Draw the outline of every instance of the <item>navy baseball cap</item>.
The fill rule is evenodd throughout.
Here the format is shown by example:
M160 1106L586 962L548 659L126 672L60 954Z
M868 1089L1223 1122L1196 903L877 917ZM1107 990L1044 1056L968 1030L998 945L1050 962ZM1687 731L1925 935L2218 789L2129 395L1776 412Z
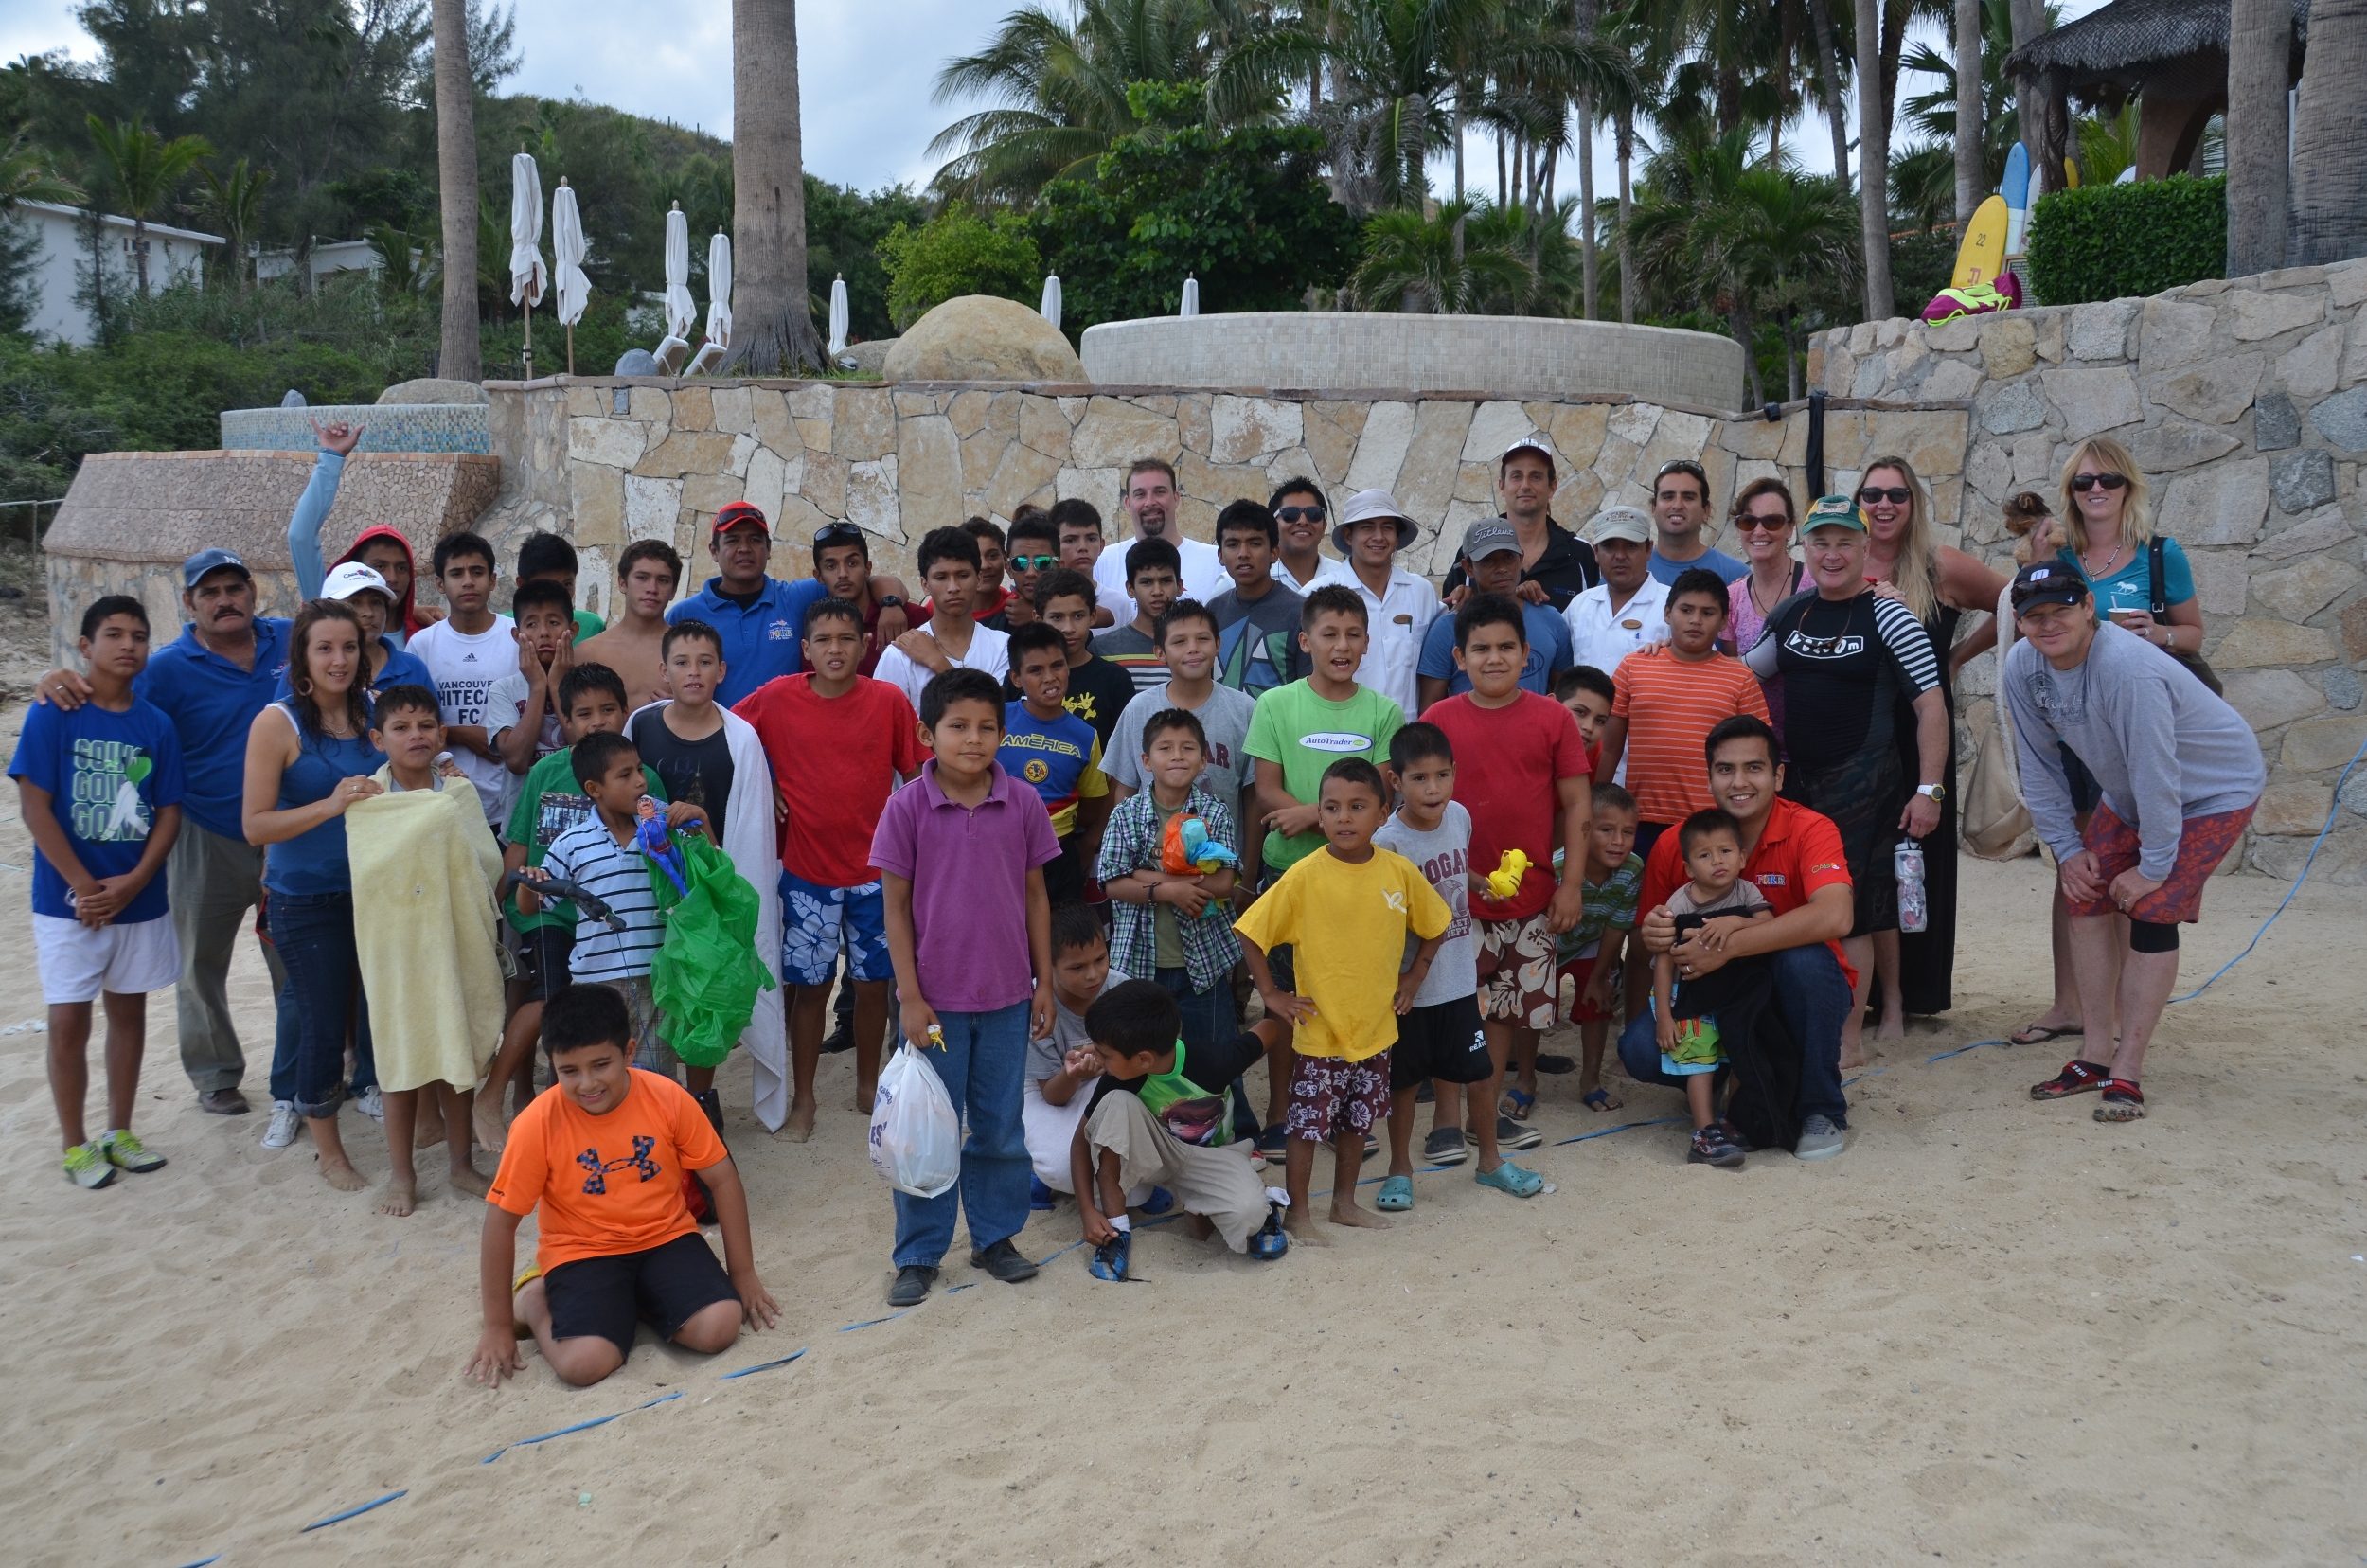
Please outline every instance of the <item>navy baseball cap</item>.
M2010 590L2012 607L2017 615L2038 606L2049 604L2074 605L2086 599L2090 593L2089 585L2078 570L2059 560L2046 560L2025 566L2017 574Z
M240 557L227 549L216 547L200 551L186 560L182 567L185 590L192 590L205 577L216 570L230 569L252 581L252 573Z

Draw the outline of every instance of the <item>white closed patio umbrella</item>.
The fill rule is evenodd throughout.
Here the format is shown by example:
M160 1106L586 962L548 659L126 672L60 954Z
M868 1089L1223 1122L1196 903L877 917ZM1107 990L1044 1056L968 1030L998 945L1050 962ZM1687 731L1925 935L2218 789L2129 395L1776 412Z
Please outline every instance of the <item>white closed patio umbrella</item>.
M1040 313L1057 330L1061 324L1063 303L1060 278L1056 275L1047 275L1044 280Z
M1199 286L1195 277L1188 275L1183 288L1179 315L1183 317L1196 317L1201 313Z
M845 350L850 313L847 290L842 274L834 277L829 296L828 353L833 360Z
M702 346L690 367L690 374L711 373L722 361L730 345L732 323L730 302L732 283L732 257L730 238L720 228L710 240L708 258L709 306L706 320L706 342Z
M572 330L586 311L591 285L581 267L588 255L588 245L583 232L577 198L564 176L553 195L551 219L557 296L556 313L567 335L568 374L573 375Z
M543 222L539 169L531 154L522 151L513 156L510 227L512 242L510 300L522 305L525 320L525 364L527 379L532 379L531 312L546 291L548 276L539 251Z
M687 337L695 319L695 303L688 288L689 239L687 220L676 201L667 215L664 258L665 290L661 300L667 330L655 355L663 374L677 374L689 351Z

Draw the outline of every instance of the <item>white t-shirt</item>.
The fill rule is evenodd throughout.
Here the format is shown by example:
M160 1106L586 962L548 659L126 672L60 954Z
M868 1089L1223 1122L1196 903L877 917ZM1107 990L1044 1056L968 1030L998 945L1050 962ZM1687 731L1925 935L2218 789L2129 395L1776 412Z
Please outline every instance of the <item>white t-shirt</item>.
M971 641L965 655L957 659L947 653L952 668L981 670L1000 682L1008 674L1008 635L973 622ZM892 644L881 653L874 671L874 678L897 686L905 693L916 713L919 712L923 689L937 672L916 663ZM934 636L934 622L917 629Z
M1183 537L1175 541L1181 557L1184 596L1205 604L1233 585L1223 567L1215 545ZM1128 551L1137 541L1131 539L1107 544L1095 561L1094 572L1098 605L1112 609L1117 626L1129 625L1135 615L1127 587L1125 560Z
M489 740L498 741L503 733L516 726L531 690L522 669L496 680L489 696L484 722ZM562 728L553 702L542 719L534 757L536 761L560 749L563 743ZM555 697L556 682L550 684Z
M475 635L459 633L449 620L427 626L410 637L407 650L424 663L435 682L445 725L485 725L490 738L489 711L495 686L505 677L518 675L518 648L510 616L496 615L490 628ZM515 779L504 763L454 747L454 760L478 792L489 822L505 823Z

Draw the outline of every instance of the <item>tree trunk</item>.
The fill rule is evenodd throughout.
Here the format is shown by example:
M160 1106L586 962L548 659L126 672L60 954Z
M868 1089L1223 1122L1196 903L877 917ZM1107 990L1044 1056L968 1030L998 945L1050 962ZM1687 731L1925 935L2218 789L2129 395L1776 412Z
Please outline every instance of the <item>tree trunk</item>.
M1593 155L1593 131L1594 118L1591 93L1581 93L1578 101L1579 118L1577 143L1581 214L1580 235L1583 282L1582 312L1584 319L1594 320L1599 315L1599 273Z
M1983 83L1983 36L1980 0L1955 0L1956 126L1955 170L1957 220L1967 223L1984 195L1986 184Z
M1465 103L1468 88L1468 81L1458 80L1456 87L1456 104L1453 121L1454 151L1454 200L1458 209L1453 229L1452 257L1459 270L1465 254L1465 218L1462 208L1466 192L1466 164L1464 144L1466 132Z
M1748 309L1738 303L1728 312L1730 331L1744 349L1746 371L1753 404L1755 408L1765 402L1762 380L1755 354L1754 340L1754 325Z
M735 338L732 356L754 374L768 375L823 363L823 347L809 307L795 0L733 0Z
M2225 134L2228 250L2225 276L2233 279L2281 267L2286 264L2290 134L2288 116L2291 10L2287 0L2233 0Z
M2308 50L2295 119L2291 187L2291 260L2298 265L2324 264L2367 255L2367 117L2359 114L2359 83L2367 79L2367 0L2315 0L2310 11Z
M133 248L134 257L138 294L143 299L151 295L149 276L145 222L144 215L134 215Z
M1855 0L1858 94L1860 110L1860 199L1865 267L1864 296L1867 320L1887 320L1894 312L1887 208L1888 126L1881 89L1881 0Z
M1895 121L1896 91L1906 31L1911 16L1911 0L1881 0L1880 116L1886 134Z
M2018 77L2015 86L2020 138L2030 161L2034 187L2041 184L2046 87L2038 77ZM2045 0L2008 0L2013 48L2019 52L2049 30L2045 11Z
M476 143L473 129L473 85L468 55L466 0L433 0L434 65L439 198L442 239L442 304L437 374L446 379L478 382L483 374L477 295L479 206Z
M1817 75L1824 98L1831 139L1835 179L1844 193L1850 188L1850 166L1843 85L1841 79L1841 59L1837 50L1828 0L1809 0L1808 6L1818 62Z
M1624 324L1634 323L1633 275L1628 231L1632 209L1631 191L1631 172L1634 143L1632 108L1624 105L1618 112L1616 129L1616 148L1618 168L1619 262L1621 273L1621 319Z

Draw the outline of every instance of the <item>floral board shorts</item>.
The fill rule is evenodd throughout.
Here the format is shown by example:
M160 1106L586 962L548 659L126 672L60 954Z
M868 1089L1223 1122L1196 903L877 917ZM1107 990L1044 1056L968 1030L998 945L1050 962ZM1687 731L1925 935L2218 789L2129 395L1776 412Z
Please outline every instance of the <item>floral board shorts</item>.
M1483 1018L1540 1031L1553 1029L1557 1021L1557 945L1544 912L1522 919L1498 922L1474 918L1479 1002Z
M831 984L843 940L847 953L851 979L879 982L892 978L892 965L885 937L883 884L878 881L847 889L809 883L784 869L780 881L783 939L781 971L784 982L809 988Z
M2236 811L2184 819L2175 862L2163 885L2125 911L2133 919L2159 924L2198 922L2204 885L2240 836L2256 810L2256 802ZM2068 913L2075 918L2120 914L2109 898L2109 882L2124 872L2138 868L2142 855L2139 830L2122 821L2109 804L2099 804L2083 836L2084 846L2096 856L2106 893L2095 901L2069 901Z
M1295 1061L1286 1115L1288 1136L1316 1143L1329 1143L1342 1133L1366 1134L1387 1118L1391 1101L1391 1051L1385 1050L1354 1062L1340 1057L1300 1055Z

